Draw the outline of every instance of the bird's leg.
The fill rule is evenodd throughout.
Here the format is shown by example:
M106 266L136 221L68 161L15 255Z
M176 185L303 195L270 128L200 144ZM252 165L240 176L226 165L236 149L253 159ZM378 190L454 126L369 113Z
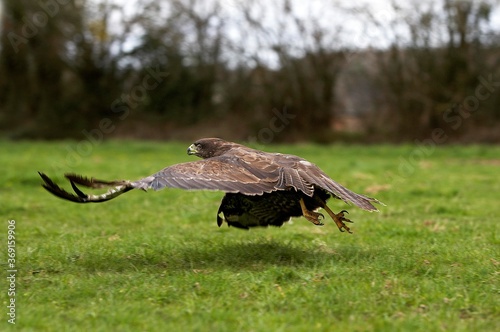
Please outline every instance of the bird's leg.
M322 220L323 218L324 220L324 216L323 214L308 210L305 205L303 198L300 198L300 204L302 211L304 217L308 220L314 224L318 226L322 226L323 224L320 220L320 216Z
M349 213L345 210L343 210L336 214L325 204L322 206L323 210L324 208L334 221L341 232L347 231L347 232L352 234L352 232L350 229L343 221L352 223L352 221L344 217L344 213Z

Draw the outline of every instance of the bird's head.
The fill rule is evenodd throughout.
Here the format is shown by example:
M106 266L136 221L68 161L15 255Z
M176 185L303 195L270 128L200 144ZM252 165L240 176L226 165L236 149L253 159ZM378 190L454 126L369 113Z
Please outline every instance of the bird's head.
M204 138L198 140L189 146L187 150L187 155L195 155L201 158L205 159L222 155L233 147L237 145L236 143L228 142L222 139L218 138Z

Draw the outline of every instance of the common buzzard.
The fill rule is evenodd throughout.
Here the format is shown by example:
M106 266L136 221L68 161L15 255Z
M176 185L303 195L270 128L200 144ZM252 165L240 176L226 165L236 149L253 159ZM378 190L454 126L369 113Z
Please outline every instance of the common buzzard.
M217 138L203 138L191 144L186 152L190 155L197 155L201 160L172 165L152 175L136 181L121 180L117 181L104 181L72 174L64 175L69 181L76 195L63 190L44 174L39 172L44 182L42 186L57 197L79 203L102 202L112 199L133 189L150 189L159 190L166 187L193 190L219 190L225 192L217 214L217 223L219 228L224 221L230 226L246 229L257 226L280 226L292 217L303 216L315 225L324 225L321 221L324 217L321 213L315 212L318 208L323 208L331 217L341 231L352 233L350 229L344 222L352 222L343 215L348 212L344 210L336 214L326 205L326 201L332 196L369 211L378 211L372 203L381 203L376 199L355 193L329 178L319 167L304 159L293 155L277 153L268 153ZM87 195L78 188L76 184L92 188L113 187L103 195Z

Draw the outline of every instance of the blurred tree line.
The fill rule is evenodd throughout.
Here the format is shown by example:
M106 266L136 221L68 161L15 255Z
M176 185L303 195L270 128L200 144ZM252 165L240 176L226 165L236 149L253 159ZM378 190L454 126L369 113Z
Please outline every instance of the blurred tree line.
M365 140L408 140L431 137L435 128L441 128L453 139L465 138L480 141L500 141L500 35L492 15L499 10L498 0L461 1L457 0L425 1L402 7L395 0L388 9L396 15L388 16L385 10L342 6L337 2L325 1L317 11L290 0L267 2L260 0L239 1L195 0L137 0L131 3L108 0L3 0L0 37L0 132L5 136L17 138L81 138L93 128L110 135L142 135L134 126L144 126L150 138L153 134L160 138L181 137L187 128L196 128L195 137L225 127L224 136L245 139L249 137L272 132L272 139L328 141L352 135ZM380 43L361 46L352 41L350 25L362 22L367 39L375 33L384 37Z

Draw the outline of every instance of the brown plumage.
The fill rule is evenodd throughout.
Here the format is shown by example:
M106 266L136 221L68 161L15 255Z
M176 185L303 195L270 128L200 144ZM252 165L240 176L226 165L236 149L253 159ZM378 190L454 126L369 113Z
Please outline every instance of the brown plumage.
M38 172L44 181L43 187L58 197L78 203L101 202L112 199L132 189L150 189L159 190L166 187L193 190L219 190L226 193L222 200L217 216L217 222L219 226L225 221L228 225L246 229L256 226L280 226L292 217L302 216L317 225L321 225L322 214L313 211L323 208L333 219L341 231L350 230L343 221L351 222L344 217L344 210L337 214L333 213L325 203L332 196L369 211L378 211L372 203L380 203L378 200L352 192L330 178L318 167L304 159L293 155L263 152L217 138L205 138L197 141L188 148L188 154L199 156L202 160L172 165L152 175L136 181L104 181L72 174L65 174L76 194L69 193L58 186L47 175ZM106 193L101 195L87 195L78 188L77 184L92 188L114 187Z

